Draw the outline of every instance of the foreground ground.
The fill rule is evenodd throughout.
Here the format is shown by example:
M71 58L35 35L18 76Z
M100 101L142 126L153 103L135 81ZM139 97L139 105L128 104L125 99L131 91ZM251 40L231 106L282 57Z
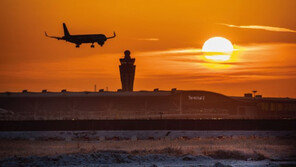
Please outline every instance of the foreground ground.
M70 132L0 132L0 166L16 166L20 165L27 166L224 166L296 166L296 137L293 131L284 132L246 131L106 131L74 131Z

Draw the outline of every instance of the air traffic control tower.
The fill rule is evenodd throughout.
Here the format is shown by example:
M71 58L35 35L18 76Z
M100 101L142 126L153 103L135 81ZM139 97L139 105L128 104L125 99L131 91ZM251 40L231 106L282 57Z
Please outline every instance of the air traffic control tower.
M135 59L130 57L130 52L131 51L127 50L123 53L125 54L124 58L121 58L120 61L121 65L119 65L121 81L122 85L122 91L133 91L133 86L135 74L135 70L136 66L134 65Z

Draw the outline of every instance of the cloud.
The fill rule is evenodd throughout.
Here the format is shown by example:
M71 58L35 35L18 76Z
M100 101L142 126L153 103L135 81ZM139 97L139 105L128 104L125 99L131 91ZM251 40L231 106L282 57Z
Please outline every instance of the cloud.
M202 63L213 64L228 65L246 65L250 62L226 62L228 61L224 62L210 62L205 60L193 58L189 59L191 58L174 58L176 59L172 59L170 60L179 62L192 63Z
M136 40L145 41L159 41L159 39L157 38L140 38Z
M191 71L193 72L185 72L171 73L149 74L151 73L142 74L142 78L149 79L163 80L166 82L173 82L188 83L186 82L193 83L228 83L237 83L249 81L263 80L276 79L288 79L295 78L296 71L292 71L288 74L285 70L279 71L280 70L273 71L273 69L271 72L269 67L266 67L266 70L261 70L265 68L265 67L258 70L256 68L255 70L251 68L246 70L237 70L235 71L231 70L216 72L207 71L201 72L202 71L197 72Z
M148 56L163 55L200 55L202 54L202 50L201 49L191 48L184 48L182 49L178 49L166 50L154 51L142 52L142 55Z
M252 29L263 30L277 32L285 32L296 33L296 30L288 29L289 28L275 27L270 26L254 25L244 25L238 26L240 25L234 25L221 23L220 25L222 25L235 28L248 29Z

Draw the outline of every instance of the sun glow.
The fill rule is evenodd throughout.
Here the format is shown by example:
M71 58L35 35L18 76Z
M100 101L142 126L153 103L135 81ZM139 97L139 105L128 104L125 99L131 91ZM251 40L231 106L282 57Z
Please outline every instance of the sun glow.
M230 55L206 55L205 58L215 61L226 61L230 59Z
M232 43L228 40L226 38L220 37L215 37L208 39L204 44L201 51L204 53L204 57L208 60L218 62L223 62L229 60L234 49Z

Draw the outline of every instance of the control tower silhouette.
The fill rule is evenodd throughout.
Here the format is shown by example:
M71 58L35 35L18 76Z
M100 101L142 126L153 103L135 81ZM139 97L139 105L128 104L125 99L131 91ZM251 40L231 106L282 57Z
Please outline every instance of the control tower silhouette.
M120 59L121 66L120 64L119 66L121 79L122 87L122 91L133 91L133 85L134 81L135 71L136 66L134 65L135 59L130 57L130 51L128 50L124 51L125 57Z

